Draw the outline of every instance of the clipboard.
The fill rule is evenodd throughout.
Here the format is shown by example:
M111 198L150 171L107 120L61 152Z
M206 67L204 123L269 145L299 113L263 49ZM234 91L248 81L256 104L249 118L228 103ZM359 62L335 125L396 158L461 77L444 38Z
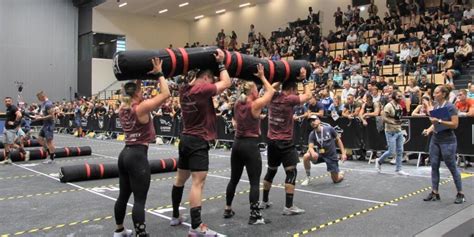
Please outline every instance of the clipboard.
M451 117L447 108L446 107L442 107L442 108L435 109L429 112L431 117L437 118L446 121L450 121ZM439 124L434 124L435 132L440 132L449 129L449 128L443 125Z

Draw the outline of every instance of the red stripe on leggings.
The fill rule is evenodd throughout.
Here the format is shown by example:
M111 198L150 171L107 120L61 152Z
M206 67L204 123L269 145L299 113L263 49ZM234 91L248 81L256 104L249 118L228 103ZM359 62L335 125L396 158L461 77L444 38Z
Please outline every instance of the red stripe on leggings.
M99 164L100 174L101 179L104 175L104 168L103 164Z
M242 68L242 56L239 52L235 52L235 53L237 57L237 68L236 72L235 77L238 77L240 75Z
M179 48L180 53L181 52L183 59L183 74L186 74L188 70L189 66L189 59L187 51L183 48Z
M91 173L91 169L89 164L85 163L86 173L87 178L90 178Z
M269 83L271 84L273 80L275 71L274 64L272 60L268 60L269 66Z
M283 63L285 67L285 77L284 81L288 80L290 76L290 67L287 61L285 60L281 60Z
M172 68L169 75L168 76L168 77L172 77L172 74L173 76L176 69L176 56L172 49L166 48L166 50L169 54L171 59L172 67Z

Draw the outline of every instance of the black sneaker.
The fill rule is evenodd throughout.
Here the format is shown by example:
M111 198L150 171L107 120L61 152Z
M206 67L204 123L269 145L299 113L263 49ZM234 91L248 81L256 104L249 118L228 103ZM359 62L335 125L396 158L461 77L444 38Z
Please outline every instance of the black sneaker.
M228 209L224 210L224 212L223 217L227 219L230 218L232 218L235 214L235 212L231 209Z
M248 224L251 225L262 225L270 223L271 221L267 219L264 219L260 211L258 210L251 210Z
M440 196L439 193L430 192L430 193L427 197L422 200L426 201L438 201L440 200Z
M463 204L461 203L465 202L465 198L464 194L460 193L459 192L456 196L456 198L454 202L456 204Z

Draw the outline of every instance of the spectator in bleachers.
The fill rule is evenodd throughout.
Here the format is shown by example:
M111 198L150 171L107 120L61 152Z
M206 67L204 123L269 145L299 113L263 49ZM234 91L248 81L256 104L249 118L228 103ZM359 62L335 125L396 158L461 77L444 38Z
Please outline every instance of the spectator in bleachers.
M474 99L474 84L470 84L469 86L469 90L467 96L469 99Z
M341 7L337 7L337 9L333 16L334 16L335 20L335 24L336 28L342 27L343 23L343 13L340 8Z
M374 4L374 0L371 0L371 2L369 6L368 5L368 9L369 17L373 19L377 16L378 11L378 7Z
M320 92L321 104L323 105L324 109L324 114L325 116L329 114L329 109L332 104L333 104L333 100L329 93L328 89L322 89Z
M369 44L367 43L365 38L362 38L361 40L361 44L360 44L358 49L362 56L367 56L368 54L368 52Z
M410 54L410 49L408 48L406 43L401 43L400 46L400 54L399 59L401 66L401 70L405 76L407 74L409 70Z
M338 118L340 116L342 116L342 112L344 109L344 105L342 102L341 96L339 95L338 95L334 97L334 101L328 109L331 116L331 117L336 118L334 117Z
M418 58L420 55L420 48L417 42L418 41L415 41L411 43L410 52L410 57L413 62L416 63L418 62Z
M455 56L457 56L461 59L463 63L467 63L470 58L471 60L472 56L472 47L471 45L466 43L464 40L460 40L459 42L459 46L455 54Z
M416 116L420 117L425 116L429 116L429 112L432 108L433 106L431 98L428 96L424 96L423 95L421 104L420 104L415 108L411 114L412 116Z
M415 79L411 78L408 82L408 85L406 86L404 94L405 94L405 98L407 110L409 112L411 111L419 105L421 96L421 92L420 88L416 85Z
M334 71L332 79L334 83L335 88L342 88L343 80L343 76L340 74L338 69L334 70Z
M343 87L341 95L342 103L345 103L347 101L348 97L351 93L353 96L356 92L357 91L353 88L351 86L350 82L347 80L346 79L343 83Z
M356 94L354 96L356 101L361 102L363 98L367 93L367 91L364 86L363 84L358 84L356 88L357 88L356 90Z
M353 30L351 30L349 35L347 36L346 41L346 47L347 49L351 49L356 48L356 44L358 39L358 37L355 31Z
M376 40L372 39L370 44L367 50L367 56L376 56L378 52L378 48L379 48L377 44Z
M369 94L364 97L364 102L362 105L360 112L360 118L364 126L367 126L367 119L373 117L379 116L380 114L380 105L378 102L374 102L372 96Z
M461 117L474 117L474 99L471 99L467 97L467 90L463 89L461 90L459 90L457 101L456 101L455 105L459 112L458 115Z
M413 74L414 77L416 81L417 82L421 80L421 78L423 75L426 76L428 75L427 71L419 64L416 66L416 70Z
M344 108L342 114L342 116L351 120L359 117L361 106L359 102L355 101L355 97L353 94L349 94L347 98L347 102L344 104Z
M254 42L256 36L255 35L255 26L252 24L251 23L248 35L248 42L249 44Z
M324 106L319 100L319 95L313 95L309 101L306 107L306 118L308 118L313 115L318 115L316 116L320 117L324 116Z
M379 76L378 79L378 81L376 85L377 87L380 91L384 90L384 88L389 84L385 81L385 77L383 76Z

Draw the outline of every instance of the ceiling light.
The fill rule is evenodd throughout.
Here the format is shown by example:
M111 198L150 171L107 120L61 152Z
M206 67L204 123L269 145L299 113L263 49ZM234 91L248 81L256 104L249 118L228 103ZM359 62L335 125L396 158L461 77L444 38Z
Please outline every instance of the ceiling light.
M205 15L200 15L193 18L197 20L198 19L200 19L204 17L204 16Z
M360 7L360 11L365 11L366 7L365 9L365 6L361 6L363 7Z
M114 42L118 39L113 39L111 40L110 41L110 42Z
M122 2L119 6L119 7L123 7L127 5L129 3L125 2L123 4Z
M189 2L184 2L186 3L179 4L179 7L183 7L189 5Z
M159 14L160 14L164 13L168 11L168 9L164 9L160 11L159 10Z
M103 42L99 42L99 45L104 45L106 43Z
M239 7L241 8L246 7L251 5L251 3L247 2L248 3L240 4Z
M224 13L226 10L225 9L221 9L221 10L216 11L216 14Z

